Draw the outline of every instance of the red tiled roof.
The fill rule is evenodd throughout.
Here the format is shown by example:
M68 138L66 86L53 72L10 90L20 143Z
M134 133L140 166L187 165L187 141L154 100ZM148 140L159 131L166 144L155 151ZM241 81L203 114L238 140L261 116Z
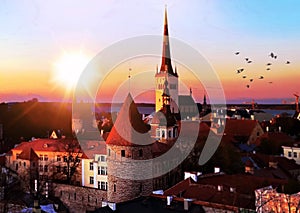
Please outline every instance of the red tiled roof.
M106 145L105 141L82 141L81 143L81 147L84 154L84 156L83 157L87 159L93 159L95 154L107 155L106 154L107 152Z
M251 134L254 128L258 123L258 121L254 120L249 120L231 119L227 119L226 122L224 133L227 135L245 136L249 137Z
M152 142L151 135L147 132L150 130L150 126L144 123L135 103L134 102L130 94L129 93L122 106L112 129L106 141L107 145L131 146L134 146L151 144Z
M288 144L292 144L294 143L294 139L288 135L282 132L268 132L261 135L261 137L257 139L255 143L256 145L260 145L262 139L267 139L273 143L280 144L284 143Z
M39 159L39 156L35 153L33 149L29 147L26 147L20 154L18 158L21 159L25 160L34 161Z
M279 180L271 178L266 178L256 177L249 175L240 174L238 175L207 175L199 176L197 183L189 179L184 180L164 192L165 196L171 195L183 198L191 198L195 199L194 203L201 202L205 202L218 204L231 206L235 206L245 208L256 209L254 204L255 200L254 190L261 187L269 185L280 186L286 183L286 181ZM218 187L219 185L223 187L222 191L218 191ZM236 190L234 192L230 192L230 188L234 188Z
M70 139L35 139L34 141L28 142L23 142L11 150L24 150L32 148L35 151L56 152L65 152L66 150L66 146L67 144L76 143L74 144L78 143L78 141ZM76 150L79 151L79 150L80 149Z

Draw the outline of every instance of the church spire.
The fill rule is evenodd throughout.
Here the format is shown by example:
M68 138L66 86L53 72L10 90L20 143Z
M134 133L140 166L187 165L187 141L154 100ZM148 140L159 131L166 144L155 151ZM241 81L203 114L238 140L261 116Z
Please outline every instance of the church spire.
M165 12L164 27L163 42L162 55L162 59L160 71L162 72L166 72L169 74L173 75L177 77L178 76L177 73L174 73L171 62L170 45L169 41L168 24L167 13L167 9L165 6Z

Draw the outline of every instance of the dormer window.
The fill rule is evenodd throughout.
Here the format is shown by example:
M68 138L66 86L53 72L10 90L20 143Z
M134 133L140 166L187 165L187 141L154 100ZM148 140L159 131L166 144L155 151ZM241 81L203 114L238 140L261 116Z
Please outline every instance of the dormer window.
M121 157L125 157L125 150L121 150Z

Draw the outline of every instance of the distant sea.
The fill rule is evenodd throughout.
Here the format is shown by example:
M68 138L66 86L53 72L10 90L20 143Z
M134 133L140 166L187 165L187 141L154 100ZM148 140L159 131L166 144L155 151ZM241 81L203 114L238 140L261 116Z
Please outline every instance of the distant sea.
M267 113L269 113L273 115L274 116L284 113L286 113L290 116L293 116L295 112L295 110L279 110L265 109L260 109Z

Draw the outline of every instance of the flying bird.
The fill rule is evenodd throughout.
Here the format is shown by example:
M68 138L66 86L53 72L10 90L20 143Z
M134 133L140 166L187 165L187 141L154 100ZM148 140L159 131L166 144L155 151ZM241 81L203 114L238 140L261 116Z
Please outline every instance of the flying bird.
M265 65L269 66L273 64L272 63L268 63Z
M261 76L260 75L259 79L263 79L265 77Z
M247 63L252 63L251 59L250 61L249 59Z
M247 88L251 87L249 86L251 85L246 85Z
M290 61L287 61L286 64L290 64Z
M277 55L275 55L272 51L269 56L272 58L277 59Z
M245 74L243 77L244 78L246 78Z
M246 61L250 60L248 59L250 58L245 58Z
M244 71L244 69L242 68L237 70L237 74L238 74Z
M253 82L253 79L250 79L250 82Z
M271 82L267 82L270 84L274 83L270 81Z
M265 69L269 71L271 69L269 68Z
M235 55L237 55L241 52L235 52Z

